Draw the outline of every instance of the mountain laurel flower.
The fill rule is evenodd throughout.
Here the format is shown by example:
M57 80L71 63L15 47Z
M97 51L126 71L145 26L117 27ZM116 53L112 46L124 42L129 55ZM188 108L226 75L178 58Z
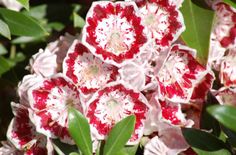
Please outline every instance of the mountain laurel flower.
M52 146L53 145L47 144L51 142L47 139L47 137L39 133L37 133L34 125L30 120L29 115L28 108L23 105L14 103L12 103L13 112L15 116L12 120L8 128L7 135L9 141L18 149L22 151L26 155L33 155L37 154L46 155L51 155L53 154L53 150Z
M213 6L214 7L216 16L214 21L212 30L210 38L210 46L208 60L208 64L213 68L216 70L219 70L219 65L220 67L221 60L227 50L227 49L236 47L235 46L236 32L236 9L224 3L220 2L217 1L217 3L215 2Z
M82 41L90 50L93 54L101 59L106 62L118 66L126 60L131 59L140 52L140 48L147 42L147 36L143 33L144 27L141 23L141 18L139 14L138 8L134 2L109 2L103 1L101 2L93 2L91 7L87 14L86 19L86 25L84 26L83 33Z
M30 115L31 121L35 124L37 132L41 133L51 138L60 138L61 141L67 143L72 144L73 142L69 134L68 129L68 108L71 106L83 113L83 106L80 100L80 95L76 86L68 79L64 75L60 74L57 74L49 78L45 79L41 82L37 83L28 90L28 95L30 100L29 100L32 111L30 111Z
M148 35L148 37L154 39L158 47L159 51L164 49L165 48L170 46L180 35L185 29L185 27L183 17L181 13L173 2L173 1L166 0L162 0L154 1L147 0L143 1L138 1L139 11L141 12L141 16L142 22L145 27L145 31ZM178 1L176 4L179 3Z
M91 53L88 48L83 45L80 41L77 40L76 39L70 48L66 57L64 60L63 69L64 74L71 79L74 83L74 84L78 86L82 93L86 94L93 93L100 88L108 83L112 81L115 81L118 75L118 68L110 64L108 64L102 61Z
M179 103L189 103L190 100L195 90L200 90L195 88L203 88L200 93L205 95L211 86L214 78L206 68L196 61L194 57L193 50L181 45L177 45L173 45L171 49L167 58L162 67L156 76L158 80L159 84L159 96L161 100L167 99L172 102ZM206 76L210 76L207 79L207 83L203 80ZM194 98L198 98L195 94Z
M227 87L236 87L236 50L232 49L231 48L228 52L228 54L223 57L221 62L220 69L220 80L223 85Z
M109 132L116 123L120 121L124 118L130 115L135 115L136 117L135 129L131 137L127 143L131 145L133 144L137 144L142 137L147 113L149 110L149 106L146 99L142 94L124 86L121 82L114 82L116 83L111 83L102 89L98 90L94 95L88 102L88 109L86 113L86 117L88 118L91 128L92 133L96 136L97 139L105 139Z

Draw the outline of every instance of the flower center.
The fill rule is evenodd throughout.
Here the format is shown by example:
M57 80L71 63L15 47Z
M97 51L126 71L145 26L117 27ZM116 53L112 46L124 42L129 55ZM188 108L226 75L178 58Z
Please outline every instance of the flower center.
M106 48L108 51L112 51L112 53L118 55L124 52L128 49L127 45L124 43L123 38L119 32L112 32L110 36L107 43Z
M154 25L155 21L156 23L155 16L154 14L151 14L147 16L147 19L146 17L144 22L146 26L150 25Z

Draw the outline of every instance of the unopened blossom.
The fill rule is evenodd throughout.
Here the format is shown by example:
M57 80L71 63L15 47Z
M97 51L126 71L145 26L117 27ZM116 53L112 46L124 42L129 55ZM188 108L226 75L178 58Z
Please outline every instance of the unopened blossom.
M22 5L16 0L0 0L0 4L4 5L6 8L16 11L19 11L22 7Z
M158 130L158 135L152 138L144 147L144 155L176 155L185 150L190 146L186 143L186 142L179 127L174 127L167 125L163 124L159 124L160 126L164 126Z
M83 106L80 101L80 96L77 87L68 79L64 75L60 74L56 74L50 78L45 79L41 82L37 83L29 89L28 93L30 105L32 109L30 115L31 121L35 124L37 132L43 133L45 135L52 138L60 138L60 140L66 143L73 143L69 135L68 130L68 108L71 106L83 113Z
M159 136L156 136L154 137L145 145L144 150L144 155L168 155L167 153L169 149L167 147L158 137Z
M59 39L53 42L49 43L45 49L49 51L57 56L56 60L58 65L60 66L56 67L61 71L61 66L65 57L66 57L67 52L73 42L78 36L74 36L69 34L70 33L66 33L64 36L60 36Z
M34 54L30 60L30 63L28 67L26 68L28 69L33 73L40 75L44 77L48 77L53 75L57 73L57 60L56 62L57 56L49 51L50 50L44 49L46 50L40 49L38 53Z
M221 64L220 67L220 80L223 85L227 87L235 87L236 85L236 50L232 49L230 50L229 50L228 54L222 58Z
M80 41L77 40L76 39L70 48L66 57L64 61L63 67L63 71L65 75L71 79L79 88L84 94L88 94L94 92L102 87L106 84L112 81L115 81L118 75L118 68L110 64L108 64L102 61L91 53L88 48L83 45Z
M104 1L100 2L93 2L93 3L86 17L86 25L84 26L83 33L82 42L89 48L92 53L100 58L107 63L111 63L118 66L126 60L132 59L136 54L140 53L140 48L145 44L147 40L146 36L143 31L144 27L141 23L141 18L139 14L138 8L134 2L107 2Z
M219 65L221 61L221 59L224 55L227 50L227 49L235 47L236 29L236 10L232 7L224 3L220 2L221 3L214 3L213 7L215 11L216 16L214 21L212 30L210 38L210 46L208 60L208 64L212 67L217 70L219 70Z
M95 135L97 139L104 139L108 134L112 127L118 122L130 115L136 115L136 120L134 132L129 140L128 144L137 144L142 136L147 113L149 109L149 106L144 96L140 93L124 86L122 83L111 83L102 89L98 90L91 99L88 103L88 109L86 115L89 121L93 135Z
M19 82L17 90L19 98L20 98L20 103L26 105L24 106L29 106L29 102L28 93L27 93L29 89L30 88L35 84L43 80L43 77L40 75L34 74L31 74L24 76L22 81L20 82Z
M145 32L148 33L149 38L151 38L155 41L159 51L171 45L180 35L185 29L183 18L181 13L178 9L179 5L183 2L179 1L176 1L176 5L173 1L169 0L160 0L156 1L147 0L143 1L137 1L139 8L139 10L141 13L142 22L145 26Z
M194 91L201 91L201 95L196 97L196 93L193 99L197 99L200 100L200 97L204 97L211 87L214 77L210 74L212 73L199 63L198 63L194 57L194 50L181 45L173 45L171 49L167 58L162 67L156 76L159 83L159 96L161 100L166 99L173 102L182 103L188 103L192 98Z
M8 128L7 135L8 140L19 150L21 150L26 155L52 155L53 153L52 149L53 151L52 145L48 144L49 143L50 143L48 139L43 135L36 132L34 124L30 121L29 116L28 108L23 105L14 103L12 103L13 111L13 112L15 116L12 120Z

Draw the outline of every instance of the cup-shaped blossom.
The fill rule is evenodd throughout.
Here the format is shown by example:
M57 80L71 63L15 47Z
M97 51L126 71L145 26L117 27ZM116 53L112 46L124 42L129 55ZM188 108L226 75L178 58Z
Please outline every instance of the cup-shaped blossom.
M224 84L224 86L229 87L231 86L235 87L236 85L236 50L232 49L230 50L229 50L228 54L222 58L221 64L220 67L220 79L222 84Z
M116 82L115 83L111 83L102 89L98 90L94 95L88 102L88 109L86 115L89 121L93 135L98 139L104 139L115 124L119 121L128 116L132 114L136 116L136 120L134 132L129 140L128 144L137 144L142 136L143 134L144 124L146 119L146 115L149 110L149 106L146 99L142 94L124 86L122 83Z
M34 125L30 120L29 115L28 108L21 104L12 103L13 112L15 116L12 120L8 128L7 135L9 141L18 149L22 151L26 155L42 155L53 154L53 149L51 144L50 146L50 141L43 135L39 133L37 133Z
M117 3L101 1L103 2L93 2L93 3L87 15L86 20L86 24L83 30L82 42L90 49L92 53L100 58L107 63L111 63L118 66L124 61L128 59L132 59L136 54L140 52L140 48L146 43L147 39L145 34L143 33L144 27L141 23L141 19L139 15L138 8L134 2L115 2Z
M74 84L78 86L82 93L86 94L94 92L103 86L112 81L116 80L116 78L118 74L118 68L110 64L108 64L102 61L91 53L88 48L83 45L82 43L77 40L76 39L70 48L64 61L63 67L63 71L65 75L71 79L74 83Z
M185 29L185 27L183 17L181 13L178 9L177 4L178 6L182 3L180 1L176 1L176 5L173 1L169 0L160 0L156 1L150 0L145 0L141 1L137 1L137 2L139 6L139 11L141 12L142 22L145 26L145 30L149 37L155 40L156 44L158 47L159 51L166 47L170 46L172 42L176 40Z
M209 90L212 85L213 79L214 79L209 70L208 70L203 66L199 63L198 63L194 57L192 49L186 47L181 45L173 45L171 49L167 58L162 67L156 76L158 80L159 84L159 96L162 100L166 99L173 102L182 103L189 103L194 91L200 90L203 98ZM194 99L199 97L195 94Z
M224 55L227 49L234 47L235 47L236 31L236 9L226 4L221 2L216 2L218 3L214 3L213 7L215 11L216 16L214 21L212 30L210 38L210 46L208 60L209 65L214 68L214 69L219 70L219 66L221 61L221 59Z
M76 86L67 78L61 74L57 74L52 77L43 80L43 81L36 84L30 88L28 92L29 100L32 111L30 111L30 115L31 121L35 124L37 132L42 133L49 137L54 138L60 138L61 141L68 143L73 143L69 135L68 128L68 108L71 106L83 113L83 107L80 101L80 95Z

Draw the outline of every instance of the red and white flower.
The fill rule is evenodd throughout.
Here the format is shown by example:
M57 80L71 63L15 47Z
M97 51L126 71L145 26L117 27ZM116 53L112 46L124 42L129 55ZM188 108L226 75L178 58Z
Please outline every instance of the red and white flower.
M37 132L42 133L49 137L54 138L60 138L61 141L68 143L73 143L69 135L68 130L68 107L72 106L78 110L83 113L83 106L80 101L80 96L77 87L73 84L65 77L61 74L57 74L52 77L44 80L41 82L36 84L29 89L28 93L30 104L32 110L30 114L31 121L35 124Z
M95 135L97 139L104 139L107 135L111 129L117 122L130 115L135 115L136 117L135 129L128 143L129 144L137 144L142 136L143 135L144 125L146 118L147 113L149 110L149 106L145 98L142 94L131 89L126 87L120 83L113 83L108 85L102 89L98 90L91 99L88 103L88 109L86 115L89 120L91 127L91 132Z
M222 58L221 64L220 67L220 79L222 84L224 84L224 86L229 87L231 86L235 87L236 85L236 50L232 49L230 50L229 50L228 54Z
M93 55L80 41L76 40L75 40L68 52L67 56L64 61L63 67L63 71L65 75L71 79L74 83L74 84L78 86L83 93L86 94L94 92L110 82L116 80L118 73L118 68L110 64L105 63L98 58Z
M138 2L139 9L141 13L142 21L142 22L145 26L145 31L149 34L148 36L153 39L156 43L158 47L158 51L160 51L164 48L170 46L180 35L185 29L185 27L182 15L180 11L178 10L176 5L178 4L178 6L182 3L178 1L177 0L175 4L173 1L167 0L160 0L156 1L147 0L143 1L140 1L143 3Z
M209 54L208 58L208 62L210 66L217 70L219 70L219 65L221 61L221 59L224 55L227 49L234 47L235 47L236 29L236 9L235 9L224 3L220 2L216 3L214 3L213 8L215 9L216 15L213 27L210 38L211 39L210 44Z
M205 88L200 92L205 95L208 91L211 86L214 79L209 70L206 70L206 68L196 61L193 54L193 50L181 45L174 45L171 49L167 58L162 67L156 76L159 83L159 96L162 101L166 99L173 102L180 103L189 103L195 89L200 90L196 88ZM194 99L198 98L195 94ZM205 83L206 80L209 83ZM210 76L206 78L206 76Z
M30 122L28 108L20 104L12 103L13 112L15 116L12 120L8 128L7 135L9 141L18 149L24 152L25 155L42 155L53 154L53 149L51 143L50 145L50 140L48 140L45 136L41 134L36 132L35 127L31 121Z
M140 48L146 43L147 39L144 33L143 34L144 27L141 23L141 17L140 19L138 8L134 2L117 2L115 3L102 1L104 2L93 2L93 3L87 15L86 20L86 24L83 30L83 34L82 41L90 50L93 54L97 56L107 63L111 63L117 66L126 60L131 59L138 53L140 52Z

